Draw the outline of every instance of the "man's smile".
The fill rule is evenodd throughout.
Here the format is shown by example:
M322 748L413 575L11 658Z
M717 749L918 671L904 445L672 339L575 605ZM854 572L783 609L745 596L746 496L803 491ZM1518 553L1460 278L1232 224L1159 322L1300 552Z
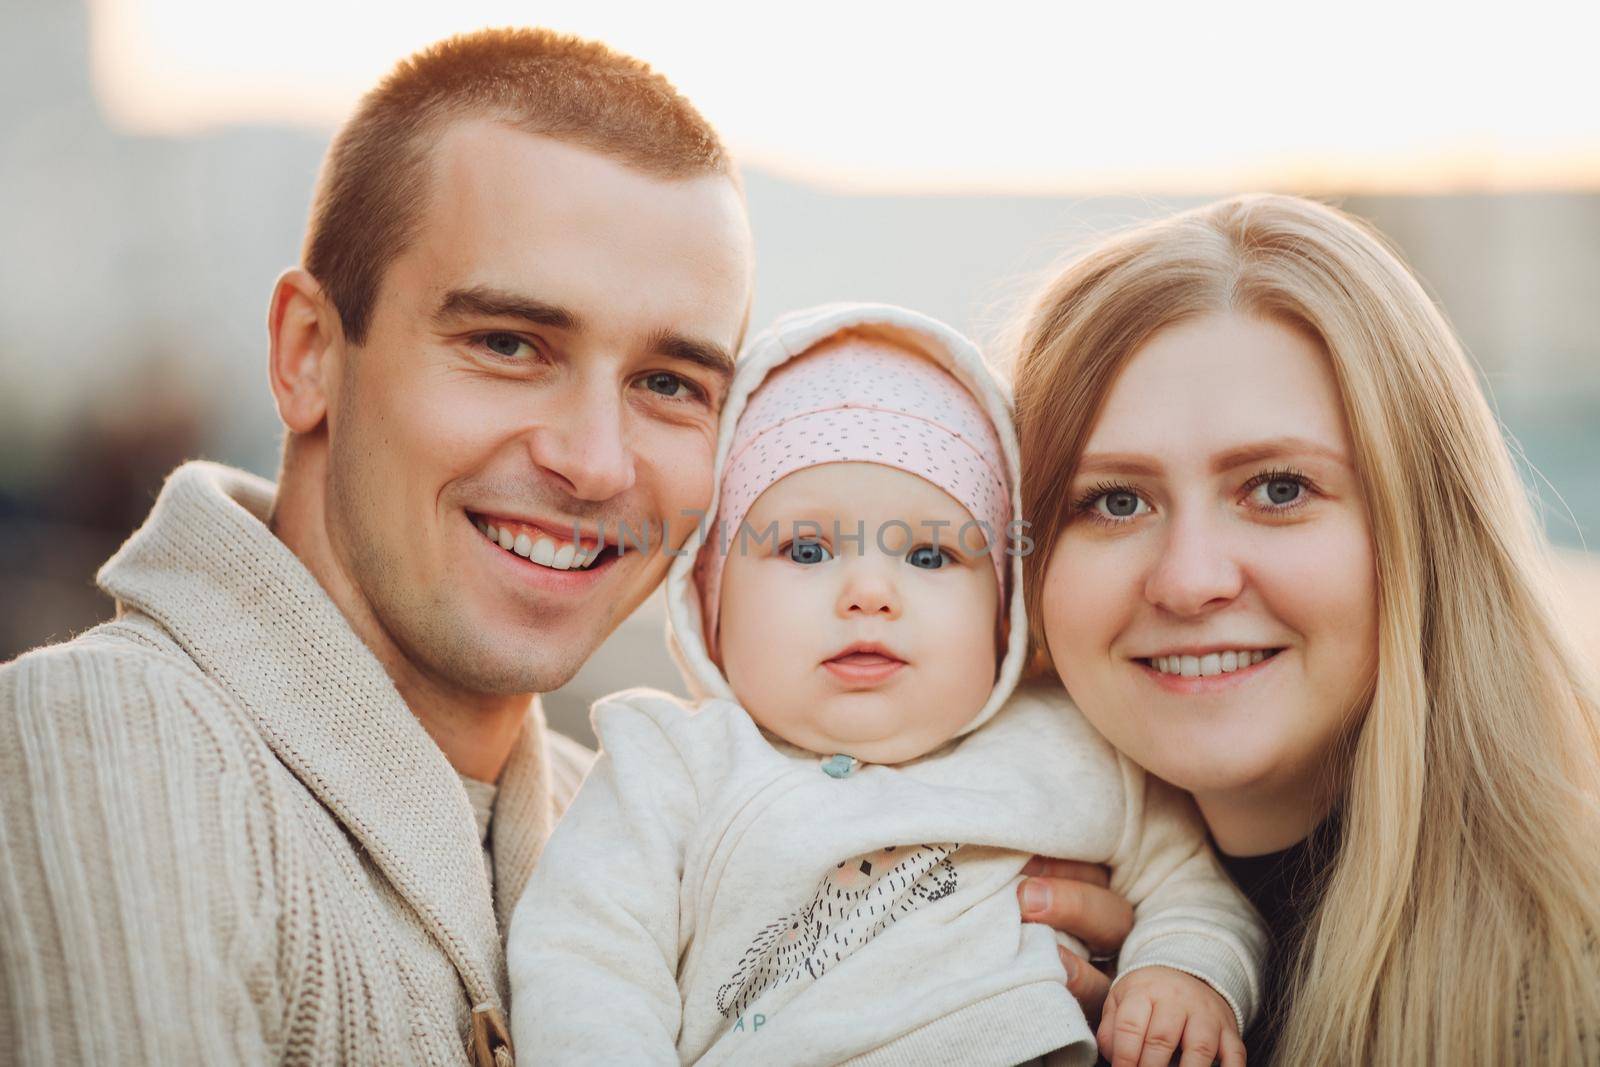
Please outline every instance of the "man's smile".
M542 591L572 594L586 594L605 579L621 560L622 551L618 546L596 542L585 547L566 538L558 539L543 530L522 524L504 522L500 525L471 513L465 515L476 529L478 538L501 562L491 566L508 568L508 573Z
M544 567L561 571L583 570L595 565L606 551L602 539L579 533L579 541L553 533L548 527L512 519L469 512L469 516L480 533L503 549Z

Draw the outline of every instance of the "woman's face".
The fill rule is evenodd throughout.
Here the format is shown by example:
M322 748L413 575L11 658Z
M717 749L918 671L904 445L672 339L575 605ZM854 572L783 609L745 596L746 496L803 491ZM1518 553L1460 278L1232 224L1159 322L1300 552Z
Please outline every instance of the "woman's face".
M1306 792L1343 729L1365 705L1376 666L1377 593L1371 536L1335 378L1319 342L1272 320L1218 313L1162 330L1133 355L1110 391L1071 485L1071 514L1048 563L1042 595L1045 634L1055 666L1079 707L1112 743L1157 775L1195 793L1198 800Z

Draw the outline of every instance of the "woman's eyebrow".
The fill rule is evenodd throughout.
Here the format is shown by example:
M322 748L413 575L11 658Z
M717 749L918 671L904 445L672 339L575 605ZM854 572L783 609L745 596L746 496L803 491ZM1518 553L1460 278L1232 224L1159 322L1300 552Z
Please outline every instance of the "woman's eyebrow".
M1150 457L1131 453L1086 453L1077 466L1077 474L1126 474L1150 477L1159 476L1163 469L1161 464Z
M1348 468L1351 463L1344 453L1325 444L1307 438L1284 436L1234 446L1214 457L1211 466L1214 471L1221 472L1265 460L1295 455L1313 455ZM1079 462L1076 472L1079 476L1099 474L1121 474L1146 477L1159 477L1164 471L1163 465L1151 456L1135 453L1106 452L1102 453L1086 453Z
M1300 437L1286 436L1246 444L1228 450L1215 457L1212 465L1214 470L1220 472L1265 460L1294 455L1312 455L1347 468L1351 465L1349 460L1343 452L1320 442Z

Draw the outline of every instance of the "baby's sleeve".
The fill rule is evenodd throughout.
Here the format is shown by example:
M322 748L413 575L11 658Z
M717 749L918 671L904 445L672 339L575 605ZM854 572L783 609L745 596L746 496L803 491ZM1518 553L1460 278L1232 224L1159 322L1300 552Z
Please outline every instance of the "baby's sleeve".
M593 717L602 752L549 840L511 920L506 952L511 989L513 1047L531 1063L589 1062L675 1064L682 1010L676 977L681 940L679 905L684 853L698 810L697 791L669 727L686 713L669 698L630 692L597 703Z
M1119 956L1118 977L1147 966L1161 965L1192 975L1212 986L1232 1007L1242 1035L1256 1014L1267 946L1267 931L1253 908L1227 876L1209 847L1202 822L1190 797L1121 757L1129 826L1112 864L1112 888L1126 896L1134 906L1135 922Z

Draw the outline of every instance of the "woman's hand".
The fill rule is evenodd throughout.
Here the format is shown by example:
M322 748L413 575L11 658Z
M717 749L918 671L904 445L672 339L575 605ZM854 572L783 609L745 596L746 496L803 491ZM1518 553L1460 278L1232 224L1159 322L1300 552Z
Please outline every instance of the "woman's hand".
M1133 906L1109 888L1109 872L1102 866L1076 861L1034 857L1022 870L1026 877L1018 888L1023 921L1042 923L1079 939L1097 956L1114 956L1132 928ZM1067 990L1077 999L1093 1025L1097 1024L1111 980L1088 961L1060 946L1059 951L1068 974Z

